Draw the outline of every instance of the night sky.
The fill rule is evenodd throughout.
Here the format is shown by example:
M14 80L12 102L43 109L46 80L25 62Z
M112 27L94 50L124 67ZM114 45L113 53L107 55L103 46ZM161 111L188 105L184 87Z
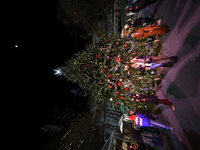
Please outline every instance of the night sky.
M42 127L46 124L52 121L52 108L58 107L74 109L75 110L83 110L84 104L80 109L78 106L79 98L68 91L76 88L77 86L66 81L65 77L58 77L53 75L53 69L63 66L66 60L72 57L74 53L83 49L85 44L90 42L90 40L83 40L79 38L76 38L71 35L71 28L68 27L57 18L57 1L48 1L9 1L3 5L4 9L3 17L1 23L3 26L1 30L2 47L0 52L1 62L1 93L0 91L2 105L1 106L1 122L4 126L0 129L3 131L3 139L2 143L6 146L5 150L15 149L26 150L38 150L42 149L43 145L49 141L49 137L42 132ZM19 45L16 49L15 45Z

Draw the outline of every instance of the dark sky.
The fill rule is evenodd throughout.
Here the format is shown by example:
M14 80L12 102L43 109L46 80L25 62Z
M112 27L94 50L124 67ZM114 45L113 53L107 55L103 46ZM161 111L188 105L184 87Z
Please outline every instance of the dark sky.
M84 49L84 45L90 41L81 40L80 38L76 38L71 35L71 28L68 27L57 18L57 1L49 0L51 1L9 1L4 4L4 9L3 18L1 18L1 24L3 24L1 30L2 47L0 52L1 62L1 100L3 103L1 106L1 112L3 128L1 130L5 133L3 134L4 140L1 142L4 143L8 150L12 149L29 150L38 150L42 148L44 144L49 140L41 131L42 127L47 123L51 122L52 118L52 108L57 107L64 107L78 110L78 98L68 91L77 87L76 85L66 82L66 79L62 77L53 76L53 69L62 66L67 59L73 57L73 55L76 51ZM20 46L15 49L15 45Z

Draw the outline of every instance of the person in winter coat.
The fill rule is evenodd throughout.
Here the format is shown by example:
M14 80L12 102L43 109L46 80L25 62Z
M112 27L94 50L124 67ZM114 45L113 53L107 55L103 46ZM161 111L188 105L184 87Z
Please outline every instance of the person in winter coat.
M159 34L163 34L167 32L167 28L164 26L156 26L148 25L148 26L141 28L135 31L135 33L133 33L132 32L131 37L136 37L134 38L141 39L146 38L150 36L154 36Z
M168 56L157 57L153 55L138 55L138 56L130 60L130 63L138 63L136 62L149 63L159 61L169 59L173 59L174 61L172 62L176 62L178 58L177 56L172 56L168 57Z
M171 110L175 110L175 107L170 100L166 99L160 99L156 96L150 95L139 94L135 94L131 96L136 100L134 101L141 102L145 102L150 103L156 105L160 104L164 104L169 106L173 109Z
M128 113L129 115L133 115L140 114L145 115L149 118L155 120L159 118L157 114L149 112L150 111L145 111L138 109L132 109L134 110L129 110Z
M128 24L129 27L137 27L143 25L145 23L154 21L154 18L144 17L146 18L141 17L134 20L135 21L130 21Z
M169 57L156 57L152 55L141 55L137 56L137 57L130 60L131 66L133 68L135 68L140 71L150 70L158 67L172 67L174 62L175 63L178 59L179 58L175 56ZM167 60L165 59L173 59L173 62L159 63L154 63L154 62L163 60Z
M128 133L128 136L132 137L135 141L136 140L139 145L145 144L150 146L153 147L156 145L163 146L163 140L160 138L156 137L149 133L144 133L143 131L139 130L132 129L131 132Z
M137 63L139 62L132 64L131 67L136 69L142 72L146 70L149 70L154 69L158 67L172 67L173 65L174 64L170 62L164 63L159 63L161 64L157 63Z
M142 128L146 128L150 127L162 129L168 130L172 130L172 127L164 124L160 123L148 118L146 115L136 114L138 115L129 115L128 118L131 122L132 121L138 126Z

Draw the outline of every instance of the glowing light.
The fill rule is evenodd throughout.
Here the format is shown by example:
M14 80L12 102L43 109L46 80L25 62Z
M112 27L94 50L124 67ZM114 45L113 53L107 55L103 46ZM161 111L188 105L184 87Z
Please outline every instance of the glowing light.
M54 75L61 76L62 74L62 72L60 68L55 69L53 71L55 72Z
M18 48L18 45L15 45L15 48Z

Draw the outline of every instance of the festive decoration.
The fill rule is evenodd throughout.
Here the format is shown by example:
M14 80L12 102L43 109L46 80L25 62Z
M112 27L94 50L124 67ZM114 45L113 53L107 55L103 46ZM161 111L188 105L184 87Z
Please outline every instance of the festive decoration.
M116 59L116 61L121 62L122 61L120 57Z
M117 45L120 46L122 44L119 42L117 42Z
M61 76L62 74L61 68L57 68L57 69L52 70L55 71L54 75Z
M115 86L110 85L109 88L113 88Z
M125 48L129 48L129 44L125 44L124 47Z
M120 92L116 92L117 96L118 95L122 94Z
M95 100L104 100L109 102L115 105L119 105L123 104L131 108L148 109L152 108L152 104L136 102L132 96L134 94L141 93L147 95L155 95L153 84L151 84L155 82L157 71L156 69L149 71L141 72L131 67L130 60L136 57L140 54L144 54L145 55L150 54L152 47L152 43L147 41L148 39L139 40L127 38L126 37L122 38L117 34L113 35L107 35L94 45L86 45L84 50L81 51L74 54L74 58L67 60L64 66L57 70L53 70L59 75L63 75L68 81L78 85L81 89L89 91ZM147 43L148 42L149 46L147 47L146 45L140 43Z
M107 55L107 59L110 60L111 60L112 56L111 55Z
M100 55L96 55L97 58L100 58L102 56Z
M108 77L111 78L114 76L111 74L109 74Z

